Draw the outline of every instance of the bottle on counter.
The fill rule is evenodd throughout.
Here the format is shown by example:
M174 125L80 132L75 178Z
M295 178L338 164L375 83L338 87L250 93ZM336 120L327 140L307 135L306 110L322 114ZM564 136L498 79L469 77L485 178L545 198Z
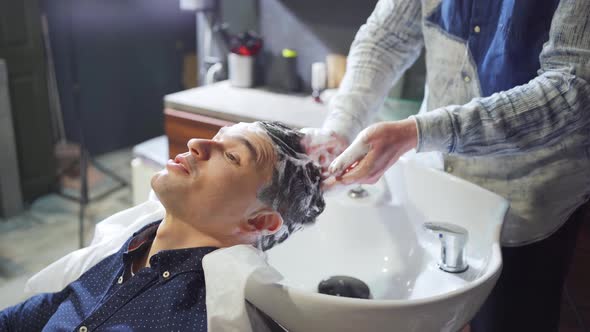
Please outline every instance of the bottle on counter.
M326 82L327 74L326 67L325 63L321 62L316 62L312 64L311 83L312 92L312 96L315 102L321 103L323 102L321 98L321 93L326 87Z
M297 51L290 49L283 49L280 55L275 57L274 58L270 66L269 74L267 78L267 85L272 89L284 92L301 92L301 80L297 73L296 67L297 57Z

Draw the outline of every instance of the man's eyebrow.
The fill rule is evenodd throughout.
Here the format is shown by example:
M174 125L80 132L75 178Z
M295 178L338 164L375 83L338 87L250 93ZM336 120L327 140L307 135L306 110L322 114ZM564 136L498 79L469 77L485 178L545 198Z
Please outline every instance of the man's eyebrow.
M255 162L259 161L258 160L258 152L250 141L243 137L237 136L239 137L235 137L236 139L246 146L250 153L250 159Z

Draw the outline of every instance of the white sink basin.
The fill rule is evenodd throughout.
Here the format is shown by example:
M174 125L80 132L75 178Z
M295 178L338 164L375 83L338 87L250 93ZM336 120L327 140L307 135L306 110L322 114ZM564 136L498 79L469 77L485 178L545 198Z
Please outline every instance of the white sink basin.
M269 262L286 278L279 283L267 284L250 279L246 289L247 299L291 332L328 331L457 331L471 319L493 287L501 271L500 230L508 205L507 201L495 194L462 180L441 172L423 167L410 160L402 160L387 172L383 180L375 185L365 187L371 194L366 198L349 198L347 191L326 197L326 209L314 226L294 234L289 240L268 252ZM469 233L465 254L469 269L462 273L455 274L442 271L437 266L440 254L440 241L422 228L423 223L430 221L450 223L464 227ZM317 293L318 283L330 277L343 275L359 279L368 285L373 299L346 298Z

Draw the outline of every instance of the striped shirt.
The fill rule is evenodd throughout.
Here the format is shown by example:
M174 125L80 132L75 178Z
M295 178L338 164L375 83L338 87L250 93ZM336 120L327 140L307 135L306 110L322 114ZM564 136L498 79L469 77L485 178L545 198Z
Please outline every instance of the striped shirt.
M338 93L331 102L331 112L325 124L328 128L341 128L341 132L356 133L366 127L390 88L425 48L427 72L426 91L420 113L415 116L418 130L418 152L437 151L443 153L446 171L495 192L508 199L512 204L502 231L502 245L518 246L544 239L557 230L578 207L590 198L590 0L487 0L380 0L370 17L357 33L349 54L347 72Z

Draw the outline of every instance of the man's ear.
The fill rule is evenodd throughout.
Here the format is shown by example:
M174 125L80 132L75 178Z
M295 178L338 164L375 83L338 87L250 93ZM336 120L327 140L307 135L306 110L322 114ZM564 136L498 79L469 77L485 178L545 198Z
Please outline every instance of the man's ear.
M283 220L279 213L275 211L269 209L265 209L258 212L252 217L247 220L247 231L253 231L263 233L264 235L268 235L276 233L280 229L283 224Z

